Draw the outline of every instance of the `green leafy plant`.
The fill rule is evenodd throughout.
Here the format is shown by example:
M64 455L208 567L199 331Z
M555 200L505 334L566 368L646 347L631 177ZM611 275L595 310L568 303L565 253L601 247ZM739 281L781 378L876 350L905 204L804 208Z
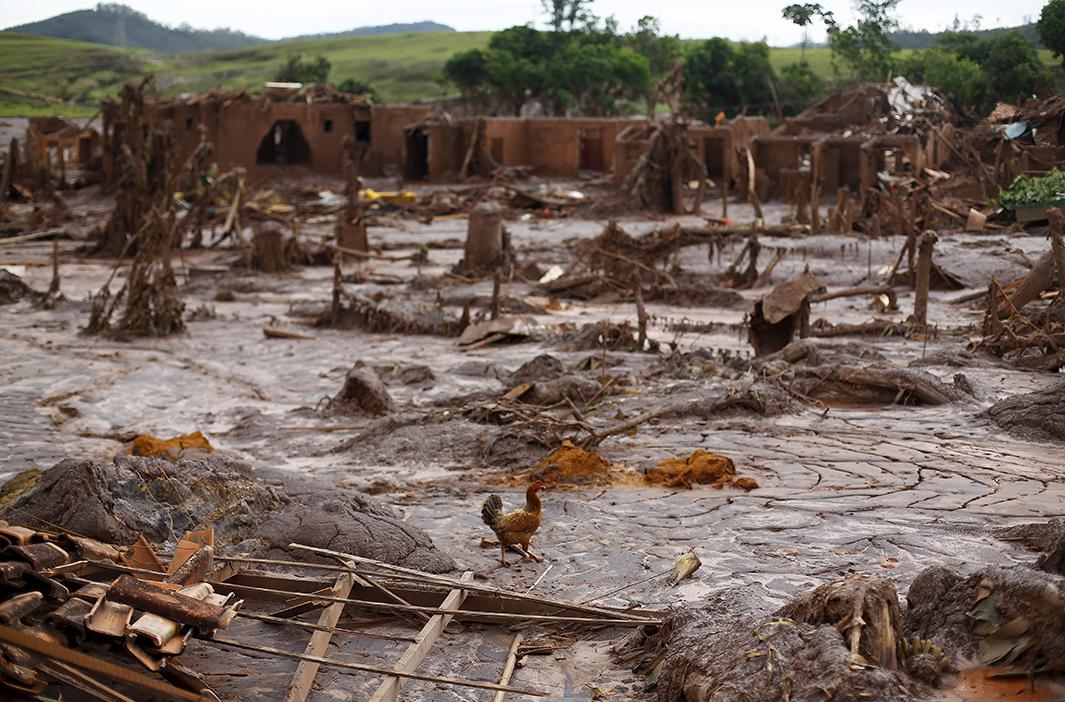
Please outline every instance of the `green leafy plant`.
M1044 204L1060 198L1065 198L1065 172L1053 169L1047 175L1040 177L1032 177L1024 175L1018 175L1009 187L1001 191L993 201L994 205L1013 210L1022 207Z

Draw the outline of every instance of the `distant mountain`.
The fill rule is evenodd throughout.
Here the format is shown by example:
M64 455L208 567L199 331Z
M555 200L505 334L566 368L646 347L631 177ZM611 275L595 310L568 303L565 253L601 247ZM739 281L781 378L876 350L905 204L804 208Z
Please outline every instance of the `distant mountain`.
M362 36L386 34L434 32L455 32L456 30L452 27L432 21L422 21L411 23L396 23L385 25L359 27L339 32L313 34L287 38L286 40L293 40L331 38L349 36Z
M40 21L8 28L3 31L81 41L123 47L145 48L165 52L179 52L234 49L265 43L269 40L228 29L201 30L182 25L176 28L166 26L127 6L119 4L101 3L93 9L70 12ZM359 27L339 32L304 35L285 39L312 39L399 33L454 32L453 27L430 21Z
M228 29L198 30L185 25L174 28L156 22L125 5L100 3L93 9L70 12L37 22L11 27L3 31L66 39L124 47L144 48L167 52L234 49L262 43L266 40Z

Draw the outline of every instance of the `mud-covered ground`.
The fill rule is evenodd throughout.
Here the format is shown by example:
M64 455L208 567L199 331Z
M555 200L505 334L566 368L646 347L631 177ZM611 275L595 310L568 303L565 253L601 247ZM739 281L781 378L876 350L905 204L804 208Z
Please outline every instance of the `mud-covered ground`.
M778 604L849 571L887 575L902 593L920 570L937 563L962 570L1032 561L1034 556L991 536L992 528L1065 516L1065 452L1062 445L1017 439L977 416L1000 398L1045 388L1061 375L1025 372L965 350L982 320L982 306L952 305L949 300L1019 274L1047 248L1044 237L1005 232L941 232L935 260L970 287L932 293L929 316L939 331L933 338L845 337L817 342L857 366L880 362L923 369L950 384L962 373L972 393L946 406L820 406L798 401L776 417L735 410L709 419L682 416L652 421L631 434L606 438L597 451L627 474L615 484L562 487L545 492L543 526L532 544L547 560L501 570L478 511L486 493L500 491L508 507L520 503L523 478L550 449L508 441L507 427L453 415L466 397L498 397L510 372L543 353L571 368L601 351L564 351L562 328L602 320L634 322L633 304L566 300L552 306L532 285L515 280L503 292L535 322L535 339L463 352L453 338L310 328L308 315L328 305L334 275L330 267L303 267L270 276L234 266L233 250L187 251L175 258L190 319L186 335L121 341L81 335L89 313L85 301L109 276L113 262L78 255L90 228L105 218L109 200L92 188L67 196L76 218L60 242L62 290L68 301L49 311L23 301L0 308L0 479L68 457L111 457L138 433L168 436L202 430L216 447L266 467L367 490L425 532L460 565L492 583L581 601L668 569L680 553L694 547L704 563L693 579L672 590L658 579L605 598L603 604L665 609L731 585L756 585ZM608 352L606 371L620 390L585 408L585 420L600 429L668 402L707 400L746 378L731 358L751 356L742 320L762 288L729 307L647 303L660 353ZM474 314L485 311L493 283L441 278L461 258L466 220L450 219L429 224L392 217L370 228L370 244L398 257L429 244L429 264L392 261L345 264L344 272L400 277L403 284L349 284L347 289L371 297L427 303L440 299L456 318L465 299L475 298ZM613 662L609 648L624 632L596 631L547 656L530 656L512 682L549 691L556 700L625 699L639 695L644 682ZM776 284L808 269L832 289L884 281L904 238L825 235L802 238L760 236L763 249L787 248L771 279ZM206 672L227 699L267 699L286 684L294 666L195 643L183 658ZM498 678L512 634L497 628L453 623L420 671L489 680ZM507 220L519 261L567 267L578 242L600 234L603 219ZM645 486L638 475L664 459L686 456L698 448L722 454L761 486L755 490ZM316 412L358 360L377 368L397 405L394 422ZM902 321L912 310L912 291L900 291L898 311L870 310L868 297L845 298L814 305L812 319L854 323L880 318ZM43 291L51 278L51 241L0 246L0 264ZM363 698L379 682L371 676L323 671L311 700ZM329 655L387 666L406 644L336 639ZM682 250L674 266L693 273L721 272L739 252L739 240L712 258L704 245ZM488 700L492 693L410 683L409 700ZM237 623L261 643L301 651L303 634ZM637 235L674 219L622 218L621 226ZM307 333L312 340L265 339L264 325ZM306 239L331 237L331 221L302 225ZM733 202L728 213L737 222L751 221L750 208ZM769 204L766 219L779 222L788 208ZM704 331L676 332L678 322L701 324ZM572 371L595 380L604 370Z

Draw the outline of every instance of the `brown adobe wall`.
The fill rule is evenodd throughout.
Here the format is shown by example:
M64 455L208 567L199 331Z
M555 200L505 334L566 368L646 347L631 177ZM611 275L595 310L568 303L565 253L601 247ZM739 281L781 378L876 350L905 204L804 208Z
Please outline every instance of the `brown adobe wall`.
M433 110L426 106L398 105L381 105L372 107L371 126L371 139L372 147L367 166L367 175L380 175L388 167L400 167L404 162L405 128L432 118Z
M813 167L816 172L821 193L831 194L836 192L839 187L846 187L854 193L860 192L862 181L862 163L861 148L866 139L860 136L846 137L838 137L828 136L816 142L813 148Z
M764 202L774 195L774 186L779 182L782 168L791 171L799 169L803 153L809 150L815 138L811 137L765 136L754 137L751 142L751 150L756 169L765 175L764 179L760 178L758 185L758 198Z
M429 179L436 182L451 180L457 178L465 157L468 142L464 135L464 130L462 124L431 124L424 127L429 138L429 150L428 161Z

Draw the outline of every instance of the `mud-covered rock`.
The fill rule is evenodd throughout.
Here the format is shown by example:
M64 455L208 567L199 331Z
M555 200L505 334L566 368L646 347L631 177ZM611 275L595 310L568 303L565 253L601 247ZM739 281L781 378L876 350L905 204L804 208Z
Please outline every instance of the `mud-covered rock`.
M1012 434L1038 441L1056 441L1065 442L1065 380L1056 383L1040 391L1012 396L998 402L987 409L981 415Z
M414 385L422 387L430 386L436 382L436 375L428 365L396 363L375 365L374 370L382 381L387 384L392 384L396 383L410 386Z
M658 670L655 698L661 702L694 702L749 699L776 702L821 702L827 699L879 702L920 699L923 689L904 674L875 666L855 666L843 637L834 626L799 623L767 614L765 600L750 602L752 594L745 590L731 590L713 595L695 605L681 609L667 619L659 631L644 643L650 654L642 666Z
M565 374L565 368L562 362L555 357L548 354L541 354L523 364L505 379L505 385L509 388L515 387L524 383L534 382L541 382L555 379Z
M299 476L296 481L284 473L255 472L248 464L218 453L199 458L171 460L120 455L111 462L86 459L66 459L43 473L35 487L20 497L3 515L17 524L56 526L112 544L131 544L142 534L151 542L171 548L186 530L213 527L220 552L307 558L305 553L286 554L289 544L295 542L372 558L432 572L443 572L454 568L453 560L436 550L427 534L400 521L390 510L359 493Z
M579 403L588 402L602 393L602 386L596 380L575 375L566 375L559 378L542 382L536 382L527 394L522 396L523 401L538 405L554 405L569 400Z
M964 577L939 565L921 572L907 591L908 610L905 617L905 628L908 634L935 642L949 654L975 658L979 663L1019 674L1035 670L1056 673L1065 672L1065 619L1061 615L1065 605L1065 578L1022 566L1010 568L986 567Z
M379 416L387 414L395 410L395 404L383 382L374 369L359 362L346 375L344 384L340 391L329 403L329 410L334 413L366 414L372 416Z
M36 292L17 275L5 269L0 269L0 305L12 304L25 298L37 301L44 296L40 293Z

